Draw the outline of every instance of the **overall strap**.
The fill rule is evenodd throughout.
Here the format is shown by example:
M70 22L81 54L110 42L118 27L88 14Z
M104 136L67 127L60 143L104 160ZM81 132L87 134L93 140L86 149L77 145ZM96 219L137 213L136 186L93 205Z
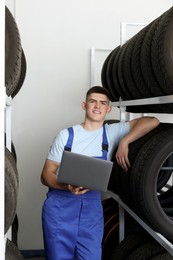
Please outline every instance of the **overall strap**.
M107 160L108 147L108 143L107 138L105 126L103 126L103 132L102 147L102 158L106 160ZM64 150L69 151L71 151L71 149L73 141L74 136L74 132L72 127L70 127L69 129L68 127L69 136L66 144L64 148Z
M105 125L103 125L103 132L102 147L102 157L106 160L107 160L108 146L108 144L106 132Z
M69 127L68 129L69 135L66 145L65 144L64 150L69 151L71 151L71 149L73 141L74 136L74 132L72 127Z

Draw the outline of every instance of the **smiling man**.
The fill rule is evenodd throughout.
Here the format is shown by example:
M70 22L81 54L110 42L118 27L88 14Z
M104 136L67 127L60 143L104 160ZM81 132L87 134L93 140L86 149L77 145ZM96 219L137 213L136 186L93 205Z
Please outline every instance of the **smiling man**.
M41 174L41 182L49 188L46 199L43 206L42 217L43 233L46 257L47 260L62 260L67 259L71 260L75 259L80 260L101 260L102 254L102 240L104 227L103 224L103 212L100 192L70 185L58 182L58 177L56 173L60 165L63 151L68 150L77 153L99 158L105 160L111 160L114 149L118 146L116 157L117 161L125 171L131 166L128 157L128 147L130 143L141 137L159 125L159 120L154 117L144 117L133 120L129 122L109 124L103 124L106 116L111 110L110 96L108 91L104 87L96 86L88 90L85 101L82 102L82 107L85 111L85 117L83 122L67 129L63 129L55 138L51 146Z
M88 130L94 130L99 128L102 127L106 114L110 112L111 110L110 100L109 100L108 96L105 96L105 94L99 93L92 93L90 90L87 95L86 100L85 102L82 102L82 107L85 111L86 109L86 114L85 119L83 124L82 122L83 127ZM92 124L90 123L91 121L92 123Z

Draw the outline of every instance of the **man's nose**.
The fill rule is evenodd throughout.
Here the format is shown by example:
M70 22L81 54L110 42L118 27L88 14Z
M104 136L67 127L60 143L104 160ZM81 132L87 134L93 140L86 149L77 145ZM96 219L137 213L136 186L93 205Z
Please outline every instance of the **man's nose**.
M100 103L98 102L96 102L95 105L96 108L100 108Z

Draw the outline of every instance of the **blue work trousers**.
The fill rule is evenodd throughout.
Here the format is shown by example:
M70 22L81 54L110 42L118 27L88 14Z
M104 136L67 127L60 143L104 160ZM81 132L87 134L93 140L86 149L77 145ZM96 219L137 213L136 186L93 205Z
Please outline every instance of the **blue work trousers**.
M49 191L46 199L43 206L42 217L43 233L45 250L46 256L46 260L101 260L102 250L102 246L103 228L103 210L100 195L95 195L94 191L87 192L86 194L77 196L72 194L68 191L62 191L58 190L56 191Z

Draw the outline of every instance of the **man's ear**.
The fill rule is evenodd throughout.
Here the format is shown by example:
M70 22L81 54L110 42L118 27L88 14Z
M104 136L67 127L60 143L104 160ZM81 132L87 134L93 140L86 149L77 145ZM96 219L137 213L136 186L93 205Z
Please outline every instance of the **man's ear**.
M82 104L82 109L85 110L86 108L86 102L83 101Z
M112 107L113 106L109 105L107 111L107 113L110 113L112 109Z

